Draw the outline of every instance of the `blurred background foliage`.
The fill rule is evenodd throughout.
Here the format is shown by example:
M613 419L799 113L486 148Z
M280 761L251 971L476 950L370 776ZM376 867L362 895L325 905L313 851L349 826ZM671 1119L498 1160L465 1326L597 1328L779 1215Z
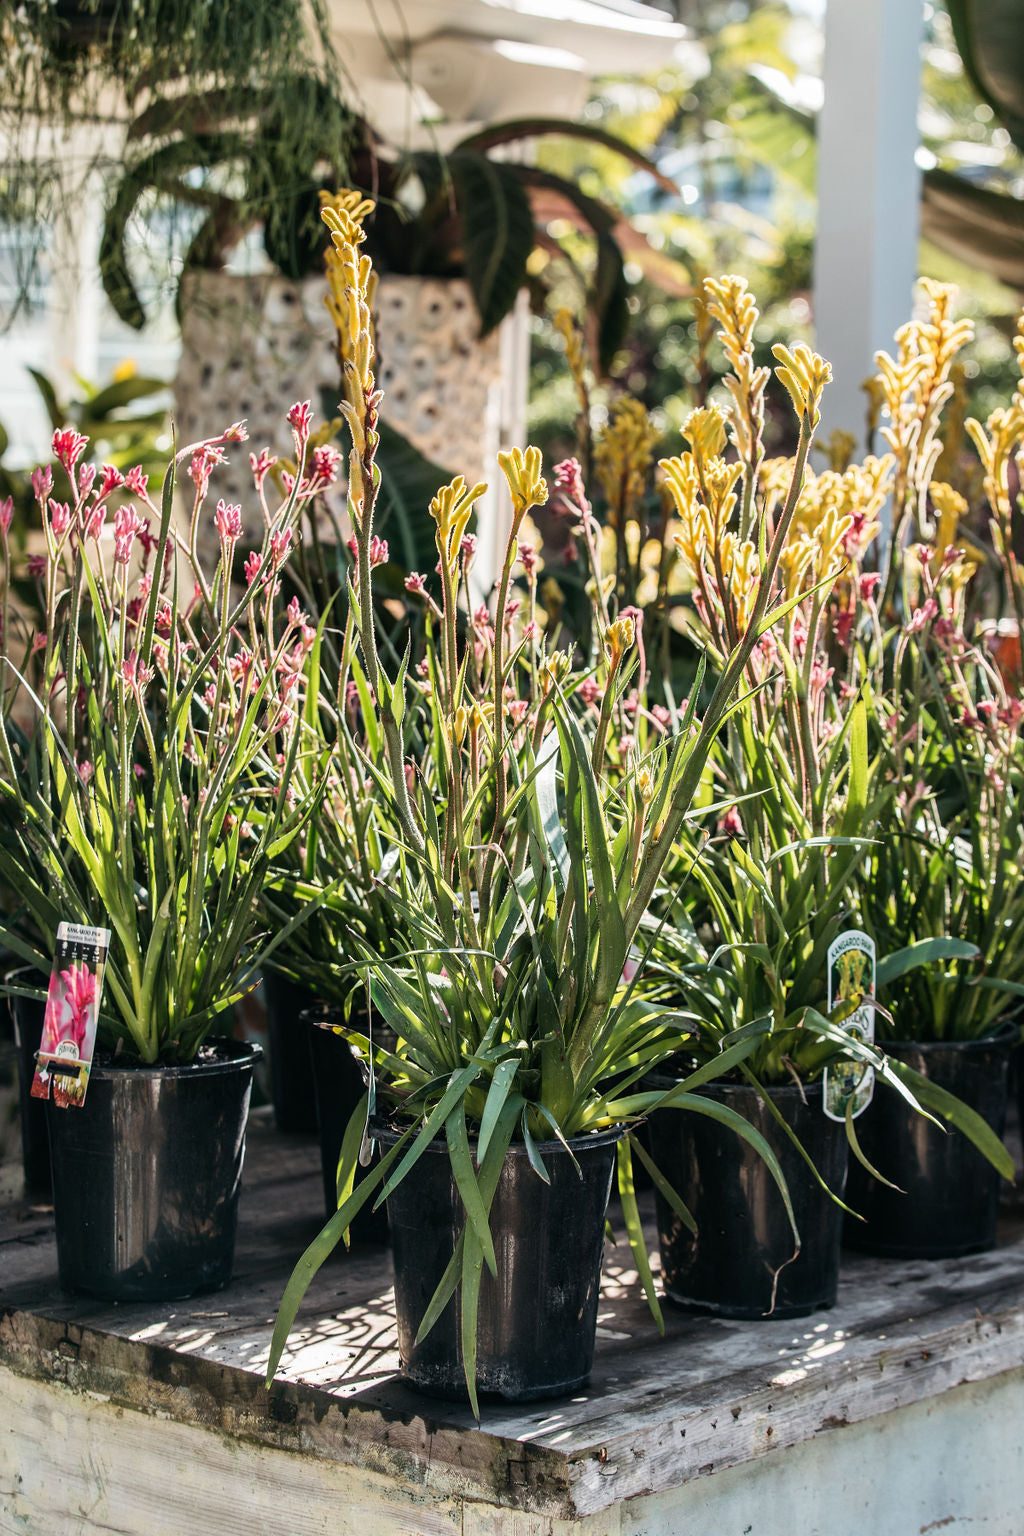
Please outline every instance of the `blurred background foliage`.
M577 177L584 191L621 202L650 243L686 267L694 290L707 274L733 270L748 278L762 310L758 338L768 363L770 341L813 338L811 300L815 211L814 112L821 98L821 6L803 0L675 0L664 5L692 30L682 62L645 81L601 81L586 109L586 119L644 147L682 189L682 211L600 151L589 151L586 164L570 142L543 147L541 163L565 177ZM955 175L957 188L1001 195L1012 219L1024 215L1024 155L964 67L949 9L933 3L926 7L919 161L926 179ZM593 408L598 427L615 395L629 391L651 408L666 451L677 451L679 425L717 381L716 357L702 358L699 318L689 293L666 298L636 267L627 265L632 325ZM961 286L960 312L974 320L978 332L964 363L965 409L982 419L1013 390L1012 329L1024 292L1000 282L975 259L967 260L922 235L920 273ZM557 458L572 448L575 393L564 364L564 344L541 309L542 297L577 307L574 275L553 255L535 254L532 270L535 304L529 436ZM768 452L786 451L781 423L768 421ZM584 272L590 258L582 232L573 255ZM962 223L968 229L976 223L967 207Z
M598 81L581 124L615 134L651 156L680 198L601 145L554 138L535 139L538 167L629 218L614 225L624 245L630 327L593 398L593 427L599 429L614 398L628 391L650 407L665 450L676 451L680 422L718 381L716 353L705 356L692 294L707 274L733 270L748 278L761 309L758 362L768 361L768 342L812 337L811 293L815 215L815 111L820 102L823 0L659 0L689 31L689 40L652 79ZM206 0L60 0L54 7L19 8L17 28L28 28L42 63L20 74L0 111L5 123L42 98L58 110L62 92L79 87L84 38L102 45L96 92L113 78L144 96L155 81L170 89L158 124L142 113L147 130L173 131L196 207L153 191L143 213L129 221L130 257L145 278L142 297L167 320L183 262L202 229L241 218L247 200L264 212L265 236L318 229L314 190L325 161L351 152L350 81L325 45L325 6L317 0L304 24L302 0L251 8L241 0L211 8ZM1024 288L1024 158L1019 147L1024 116L1024 5L1018 0L936 0L926 6L919 158L926 181L925 230L944 239L922 238L920 272L961 286L961 312L976 321L977 337L964 364L963 409L982 418L1005 396L1012 371L1011 330ZM580 315L600 282L594 233L570 202L552 192L547 209L537 195L531 211L539 230L527 264L534 305L529 435L556 459L572 448L575 392L550 315L562 303ZM244 186L204 176L188 157L190 142L227 123L241 134L248 171ZM258 253L251 231L237 250L238 270L259 270L271 248L281 270L290 270L295 252L266 237ZM0 228L38 229L18 202L19 189L9 182L1 187ZM197 116L194 98L175 89L201 59L213 83ZM769 453L786 451L784 421L772 418L767 433ZM264 105L277 108L253 114L252 60ZM1012 289L991 273L1017 270L1022 278Z

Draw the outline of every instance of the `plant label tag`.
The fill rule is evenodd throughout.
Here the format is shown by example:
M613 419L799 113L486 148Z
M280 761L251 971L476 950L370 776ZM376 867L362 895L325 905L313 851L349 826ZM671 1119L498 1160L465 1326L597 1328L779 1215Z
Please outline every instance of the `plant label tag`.
M58 927L54 961L49 982L42 1035L31 1091L33 1097L48 1099L52 1091L52 1102L59 1108L80 1107L84 1102L95 1044L104 970L112 931L63 922Z
M874 941L862 931L852 930L837 937L828 948L828 1011L849 1002L857 1004L838 1026L855 1040L870 1043L874 1041L875 1015L874 999L875 989L876 954ZM826 1068L823 1074L823 1104L825 1116L836 1121L845 1121L848 1110L852 1119L862 1114L871 1102L874 1084L874 1068L867 1064L851 1061Z
M370 1135L370 1123L376 1112L376 1092L375 1071L373 1055L373 1007L371 985L367 977L366 988L366 1001L369 1039L367 1097L366 1115L358 1158L359 1167L368 1168L373 1158L374 1142Z
M644 952L634 943L629 949L623 968L621 979L621 984L628 987L633 983L639 971L644 959Z

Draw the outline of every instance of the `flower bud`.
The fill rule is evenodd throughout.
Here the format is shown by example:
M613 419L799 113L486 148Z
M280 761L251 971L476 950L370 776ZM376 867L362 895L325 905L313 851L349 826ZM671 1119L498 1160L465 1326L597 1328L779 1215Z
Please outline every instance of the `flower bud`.
M609 625L605 635L605 640L611 666L617 665L625 653L633 646L636 636L635 619L631 616L620 616Z
M455 746L461 746L466 734L468 723L468 714L465 706L459 705L454 714L452 722L452 738Z

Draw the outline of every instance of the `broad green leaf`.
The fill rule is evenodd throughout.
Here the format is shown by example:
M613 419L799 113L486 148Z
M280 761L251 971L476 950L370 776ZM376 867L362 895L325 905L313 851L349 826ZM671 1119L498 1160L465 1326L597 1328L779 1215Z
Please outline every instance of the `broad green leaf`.
M549 136L574 138L613 151L653 178L662 189L674 198L678 197L679 189L676 183L661 171L654 161L620 137L589 123L583 124L560 118L532 117L501 122L484 128L459 141L455 152L470 151L482 152L493 147Z
M977 946L969 942L948 938L934 938L918 941L884 956L876 962L876 986L881 988L917 967L946 959L976 959L980 956Z
M1017 197L997 192L939 168L923 172L922 235L944 251L1018 291L1024 290L1024 203Z
M616 355L624 343L629 327L630 317L628 303L630 289L626 279L622 253L618 244L611 234L601 231L597 237L597 261L593 289L593 306L597 321L597 353L598 367L602 376L607 376L611 371Z
M527 276L527 262L534 245L534 222L527 197L513 167L465 150L452 155L448 162L463 228L465 271L481 318L480 335L487 336L511 310Z

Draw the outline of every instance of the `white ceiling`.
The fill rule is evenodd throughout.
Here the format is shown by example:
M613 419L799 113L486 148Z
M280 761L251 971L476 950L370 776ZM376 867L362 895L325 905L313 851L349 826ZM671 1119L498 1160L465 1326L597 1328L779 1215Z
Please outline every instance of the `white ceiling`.
M334 0L330 10L334 45L346 73L348 90L382 134L403 144L417 141L420 121L445 121L444 133L455 134L476 123L532 115L576 116L584 102L589 80L598 74L644 74L666 64L687 33L660 10L633 0Z

